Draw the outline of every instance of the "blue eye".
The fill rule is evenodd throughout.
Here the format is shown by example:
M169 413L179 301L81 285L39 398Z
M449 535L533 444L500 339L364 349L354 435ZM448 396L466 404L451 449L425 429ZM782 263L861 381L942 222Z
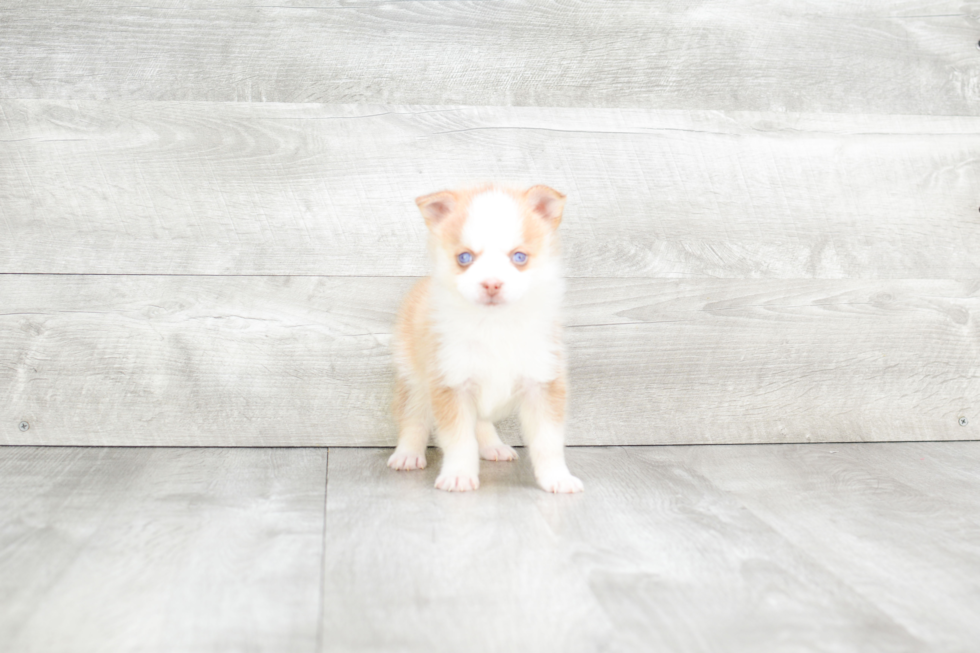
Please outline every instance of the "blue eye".
M520 252L515 252L511 257L513 262L518 265L522 265L526 263L528 258L526 253Z
M471 253L467 252L462 252L457 256L457 260L460 266L466 266L473 262L473 257Z

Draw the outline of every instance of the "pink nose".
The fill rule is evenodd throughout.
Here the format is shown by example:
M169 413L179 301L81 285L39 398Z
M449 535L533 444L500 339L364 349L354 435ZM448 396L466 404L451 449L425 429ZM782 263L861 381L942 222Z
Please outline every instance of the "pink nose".
M481 286L482 285L486 292L488 296L492 297L498 294L504 282L496 279L490 279L482 282Z

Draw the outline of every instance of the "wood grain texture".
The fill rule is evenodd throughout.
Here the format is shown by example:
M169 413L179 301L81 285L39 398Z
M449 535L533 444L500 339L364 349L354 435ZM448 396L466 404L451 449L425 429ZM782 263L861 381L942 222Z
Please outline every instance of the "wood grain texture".
M5 2L4 37L0 42L0 99L112 99L503 105L978 115L980 62L975 53L977 14L961 2L761 2L757 0L690 2L581 2L452 2L296 1L277 4L172 0L139 7L127 2Z
M727 456L694 448L686 450L684 462L769 524L794 545L846 579L862 596L873 596L881 610L920 641L929 643L928 650L969 651L980 636L980 624L975 617L980 607L980 443L913 443L896 445L812 447L782 446L777 457Z
M851 464L839 461L826 445L768 446L577 448L569 451L569 467L587 483L584 495L552 496L535 488L529 462L483 464L480 491L456 496L434 490L435 463L423 472L399 473L385 468L386 450L331 450L328 486L323 650L475 651L819 651L848 652L971 651L980 632L973 616L980 608L975 580L980 572L980 553L976 546L980 483L978 443L833 445ZM879 487L870 479L891 477L895 466L922 487L935 483L935 494L901 486ZM960 464L954 483L945 481L945 459L962 456L974 464ZM909 455L934 459L909 467ZM949 492L951 504L943 504L935 497ZM724 485L710 474L723 469ZM760 491L729 490L733 484ZM806 542L803 533L820 534Z
M550 184L570 195L562 230L570 277L868 278L980 278L980 216L975 188L980 187L980 118L791 115L560 109L343 107L201 103L90 103L29 101L0 103L0 271L22 273L425 275L425 228L412 199L436 189L489 180Z
M980 393L980 283L975 281L707 280L577 279L569 285L566 339L570 364L570 444L630 444L948 439L975 439ZM2 275L0 279L0 352L0 442L11 444L217 445L226 446L390 445L395 441L389 413L392 370L389 349L394 310L413 279L377 278ZM503 428L508 442L519 441L513 422ZM27 432L17 430L22 419L32 424ZM956 423L962 415L972 421L966 428Z
M286 652L315 650L317 640L326 462L326 450L27 448L0 447L0 643L5 651L28 653L119 651L253 651Z

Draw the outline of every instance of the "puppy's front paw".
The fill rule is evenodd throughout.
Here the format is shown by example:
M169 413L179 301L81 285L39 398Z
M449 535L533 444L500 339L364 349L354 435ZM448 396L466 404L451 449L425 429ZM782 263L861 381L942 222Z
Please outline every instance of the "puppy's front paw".
M451 471L443 471L438 477L435 482L435 487L444 491L457 492L464 492L479 489L479 479L477 475L465 472Z
M566 471L543 475L538 477L538 481L541 488L547 492L556 493L575 493L584 491L584 485L582 481Z
M388 459L387 465L394 470L420 470L426 468L426 458L424 453L408 451L402 451L397 449Z
M479 449L480 457L485 460L492 461L513 461L518 459L518 454L513 448L502 443L496 445L482 446Z

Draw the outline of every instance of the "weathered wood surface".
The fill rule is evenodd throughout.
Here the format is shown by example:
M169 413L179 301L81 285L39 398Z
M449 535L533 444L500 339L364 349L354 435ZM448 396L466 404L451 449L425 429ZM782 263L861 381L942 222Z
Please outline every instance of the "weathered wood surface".
M331 449L327 471L325 450L94 448L0 447L0 647L20 653L111 651L314 651L370 651L712 651L943 652L972 653L980 631L975 615L980 611L980 442L753 446L574 448L568 463L587 485L584 495L554 496L537 490L526 456L516 463L484 463L479 492L453 496L432 489L439 454L425 472L397 473L386 468L387 449Z
M516 463L484 463L480 491L455 496L433 490L439 454L425 472L399 473L385 468L386 450L330 450L324 584L324 651L660 651L686 653L701 651L954 652L971 653L978 638L980 555L980 443L598 448L570 449L569 465L587 484L584 495L552 496L537 490L526 457Z
M966 115L980 114L980 59L976 54L977 16L967 3L948 1L807 3L712 0L693 6L687 2L455 2L293 1L279 4L172 0L143 7L127 2L74 3L5 1L0 49L0 98L114 99L569 106Z
M870 440L970 439L980 423L980 281L708 280L577 279L569 284L566 338L571 371L570 444L632 444ZM193 445L391 445L395 440L388 410L392 370L389 349L394 310L413 279L378 278L1 275L0 280L0 426L0 442L11 444ZM507 440L517 442L513 423L504 429ZM17 429L22 420L32 425L26 433ZM962 415L972 421L964 428L957 423Z
M896 445L812 447L800 446L779 447L778 455L756 456L694 448L685 449L682 460L779 532L786 540L842 577L862 596L873 597L881 610L932 651L969 651L980 636L980 525L980 443L913 443Z
M411 199L436 189L489 180L550 184L570 195L563 233L570 277L870 278L980 278L980 215L976 190L980 185L980 118L648 111L644 110L429 107L338 107L266 104L5 101L0 108L0 273L422 275L426 270L424 225Z
M132 651L181 651L187 653L225 651L307 652L316 649L319 621L326 450L87 448L0 448L0 649L21 653Z

